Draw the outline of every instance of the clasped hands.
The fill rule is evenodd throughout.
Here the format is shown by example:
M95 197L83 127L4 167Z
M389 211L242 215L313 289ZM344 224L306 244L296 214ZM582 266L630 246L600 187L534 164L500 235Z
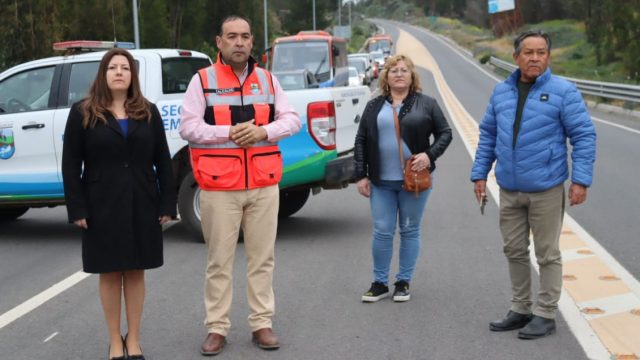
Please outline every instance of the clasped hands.
M256 143L261 141L267 139L268 136L266 131L264 128L254 125L255 119L245 122L237 124L231 127L229 133L229 138L236 143L239 147L249 147Z

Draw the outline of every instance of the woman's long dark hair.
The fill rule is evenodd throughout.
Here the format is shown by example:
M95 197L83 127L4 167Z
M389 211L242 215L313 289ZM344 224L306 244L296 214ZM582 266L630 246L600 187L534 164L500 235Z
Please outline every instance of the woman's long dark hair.
M106 116L113 101L112 95L106 80L106 75L109 63L114 56L120 55L126 57L128 61L131 74L131 82L127 92L127 98L125 101L124 106L128 117L133 120L151 120L151 113L149 103L142 94L135 60L127 50L119 48L114 48L106 52L100 63L96 77L90 88L87 97L82 101L81 108L83 115L83 127L86 128L95 126L98 121L107 124Z

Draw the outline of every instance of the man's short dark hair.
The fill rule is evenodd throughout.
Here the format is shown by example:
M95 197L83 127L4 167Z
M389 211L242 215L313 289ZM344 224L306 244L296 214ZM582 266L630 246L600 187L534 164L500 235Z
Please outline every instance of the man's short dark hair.
M531 37L541 37L546 41L547 45L547 50L551 52L551 41L550 37L547 33L542 30L537 29L535 30L529 30L518 35L514 41L514 50L515 54L519 54L521 50L522 43L526 38Z
M246 18L242 16L238 15L232 15L229 15L221 20L219 29L218 36L222 36L223 34L223 25L228 22L238 20L243 20L249 24L250 30L251 32L251 25L250 21Z

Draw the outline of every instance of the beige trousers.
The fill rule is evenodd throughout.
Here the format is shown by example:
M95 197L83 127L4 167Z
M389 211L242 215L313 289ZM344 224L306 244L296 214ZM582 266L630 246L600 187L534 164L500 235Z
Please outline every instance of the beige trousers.
M513 192L500 189L500 227L504 242L504 253L508 260L512 289L511 310L523 314L532 314L551 319L555 318L562 287L562 263L559 242L562 226L564 211L564 185L562 184L543 192L533 193ZM534 248L540 274L540 284L537 298L532 311L531 286L531 267L529 251L530 237L530 230L533 236Z
M252 331L272 327L272 320L275 310L275 302L272 284L274 265L274 250L277 228L277 217L279 205L279 190L277 185L263 188L237 191L202 191L200 195L200 204L204 239L208 247L208 261L206 270L204 299L206 312L205 325L210 333L212 332L227 336L231 324L229 314L232 301L232 273L235 253L240 227L243 231L244 244L247 261L247 297L251 313L248 319Z

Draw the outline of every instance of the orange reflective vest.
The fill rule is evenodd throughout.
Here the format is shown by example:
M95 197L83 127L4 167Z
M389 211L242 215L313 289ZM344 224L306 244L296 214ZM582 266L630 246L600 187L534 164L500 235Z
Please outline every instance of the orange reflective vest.
M242 190L258 188L277 184L282 176L282 158L277 144L265 140L246 148L240 147L231 140L218 144L205 144L189 143L193 173L202 190ZM268 71L258 67L253 59L249 59L249 72L244 82L240 83L231 66L223 64L218 56L218 62L198 71L207 105L203 120L210 125L234 125L254 119L257 126L262 126L274 121L275 105L275 95L271 75Z

